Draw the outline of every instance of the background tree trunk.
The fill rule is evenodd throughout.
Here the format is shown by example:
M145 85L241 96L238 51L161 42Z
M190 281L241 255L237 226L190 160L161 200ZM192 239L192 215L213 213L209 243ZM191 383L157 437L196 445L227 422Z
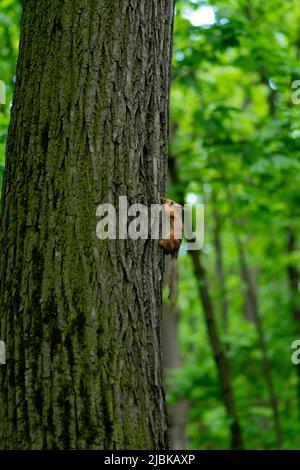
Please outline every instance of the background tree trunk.
M266 338L263 323L259 306L259 298L258 300L256 285L253 279L251 270L248 265L247 256L242 240L238 232L237 228L240 224L239 220L234 217L232 218L233 228L233 233L237 249L239 259L241 278L243 280L246 291L245 296L246 301L245 304L245 311L247 314L246 318L255 323L260 349L261 349L262 357L263 372L268 390L270 406L273 416L275 438L276 444L276 448L279 449L282 447L282 434L279 407L276 389L273 378L271 363L269 356ZM227 199L230 205L231 213L234 214L234 198L228 184L226 188ZM224 181L226 181L225 175L223 175Z
M236 231L235 235L240 261L241 279L244 281L249 311L251 312L250 317L254 319L255 326L257 331L258 339L262 354L263 371L269 393L270 406L272 410L276 443L277 449L280 449L282 445L282 435L279 408L276 390L273 379L271 363L269 357L266 338L259 308L259 304L255 289L255 285L253 281L250 268L248 266L246 255L243 245L237 232Z
M164 355L164 364L166 376L181 367L182 363L179 350L178 330L179 324L180 312L178 304L166 303L165 302L163 310L163 343L164 347L163 351ZM188 444L187 439L188 410L189 404L187 398L183 394L176 402L176 403L168 407L169 423L170 447L173 450L181 450L186 449Z
M209 340L211 347L217 372L223 399L224 406L230 420L231 449L236 450L240 450L244 448L242 433L239 417L237 412L229 361L218 330L214 306L209 287L206 271L202 262L201 255L198 251L190 250L189 254L191 258L200 301L203 307L203 311ZM178 172L176 158L172 157L169 161L169 167L170 175L176 187L178 196L177 201L184 206L185 197L184 190Z
M24 2L19 60L8 142L1 222L0 299L1 337L6 343L7 365L0 368L0 448L5 449L165 449L167 445L167 428L162 376L161 341L161 302L163 254L156 241L99 241L96 237L96 207L102 203L117 204L119 195L127 195L130 203L158 203L165 190L167 161L168 111L173 13L173 0L72 0L48 2L29 0Z
M174 299L164 301L163 306L163 359L166 379L169 373L173 373L182 366L182 359L180 354L179 333L180 309L176 295ZM189 404L186 397L183 393L174 404L168 407L170 446L171 450L180 450L187 449L188 444L187 437L188 412ZM172 276L172 268L174 268L172 261L170 260L170 256L165 256L165 264L164 283L165 287L169 292L170 280Z
M195 277L197 281L197 286L202 304L209 338L217 370L225 408L230 419L231 447L234 450L240 450L244 448L242 436L242 432L239 419L237 412L235 398L233 389L230 365L218 331L213 304L208 287L207 275L198 252L194 251L190 251Z
M216 277L218 280L218 286L220 301L219 301L221 313L222 325L223 331L227 333L229 320L228 315L229 304L228 303L228 294L226 288L226 278L224 268L223 254L222 231L222 221L221 216L217 208L217 196L213 192L212 197L213 210L214 226L213 239L216 257L215 267Z

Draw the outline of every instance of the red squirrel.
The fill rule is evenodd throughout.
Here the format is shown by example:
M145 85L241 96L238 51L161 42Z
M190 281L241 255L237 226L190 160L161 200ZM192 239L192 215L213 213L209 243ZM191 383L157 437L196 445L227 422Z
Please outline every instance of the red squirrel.
M163 249L165 254L170 255L176 259L182 242L182 236L183 226L182 222L181 217L182 206L171 200L170 199L162 198L162 201L166 216L170 222L170 230L165 239L160 240L160 245Z
M169 287L169 301L174 304L176 300L178 281L178 261L177 259L182 240L183 227L181 215L182 210L182 206L169 199L162 198L162 202L166 217L169 218L170 230L164 239L160 240L159 244L166 255L171 255L171 258L168 262L166 259L165 272L165 282Z

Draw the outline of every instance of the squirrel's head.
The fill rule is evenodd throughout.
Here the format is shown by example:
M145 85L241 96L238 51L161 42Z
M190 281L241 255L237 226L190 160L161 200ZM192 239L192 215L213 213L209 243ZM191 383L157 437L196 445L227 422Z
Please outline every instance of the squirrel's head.
M171 200L166 198L162 198L161 200L163 205L165 205L175 210L182 209L182 206L179 204Z

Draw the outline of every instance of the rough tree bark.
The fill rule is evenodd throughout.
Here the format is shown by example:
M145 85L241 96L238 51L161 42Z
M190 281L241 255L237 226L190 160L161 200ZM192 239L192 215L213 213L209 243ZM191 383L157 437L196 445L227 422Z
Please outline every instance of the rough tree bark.
M167 161L168 111L173 13L173 0L51 0L29 0L23 3L20 50L8 145L1 217L0 302L1 337L6 343L7 365L0 367L0 448L5 449L165 449L167 445L166 414L162 381L161 330L162 251L156 241L99 241L96 237L96 207L103 202L117 205L119 195L128 195L129 202L158 203L165 190Z

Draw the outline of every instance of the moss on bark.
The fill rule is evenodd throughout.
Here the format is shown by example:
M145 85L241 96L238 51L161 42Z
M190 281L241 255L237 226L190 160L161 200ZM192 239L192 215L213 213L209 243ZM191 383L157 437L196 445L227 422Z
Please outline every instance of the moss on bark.
M161 331L162 253L156 241L99 241L96 236L96 207L102 203L116 204L120 195L128 195L129 202L158 203L165 190L167 161L168 111L173 11L173 0L54 0L50 2L30 0L24 2L19 59L8 144L0 232L0 303L1 337L6 343L7 365L0 367L0 448L6 449L164 449L167 445L166 415L162 380Z

